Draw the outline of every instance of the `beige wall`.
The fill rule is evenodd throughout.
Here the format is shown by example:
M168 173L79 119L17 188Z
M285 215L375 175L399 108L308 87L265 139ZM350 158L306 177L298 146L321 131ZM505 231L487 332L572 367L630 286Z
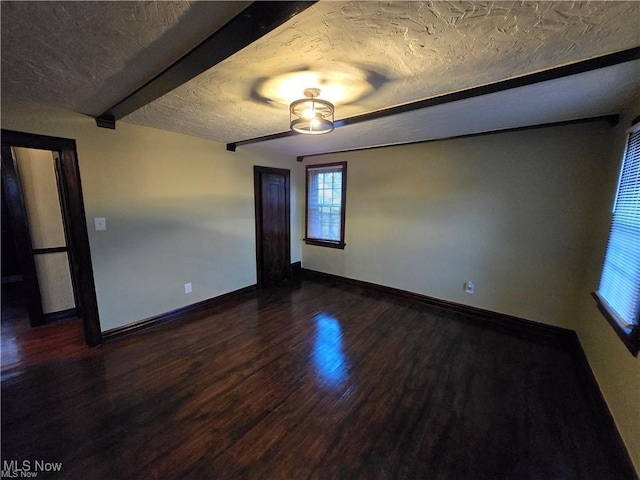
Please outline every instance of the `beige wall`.
M636 467L640 468L640 362L629 353L597 309L590 294L597 286L608 229L609 217L629 116L614 130L604 123L577 125L314 157L304 163L348 161L345 251L305 245L303 249L303 267L388 286L576 330ZM472 295L463 293L463 281L474 280L477 292Z
M631 124L631 119L640 114L640 97L622 119L615 132L615 142L612 150L614 161L609 163L610 167L608 174L603 177L602 187L605 199L594 210L594 232L589 243L591 249L585 258L586 272L580 291L579 304L579 320L576 325L576 329L593 371L634 462L637 471L640 471L640 359L632 356L597 309L590 293L597 289L601 267L605 251L611 213L620 166L627 138L627 130Z
M314 157L312 162L348 161L346 221L346 247L344 251L314 246L303 246L304 267L392 287L563 327L574 328L577 287L576 278L582 278L584 252L588 243L592 205L601 194L599 180L607 169L612 130L603 123L518 132ZM463 283L468 280L475 281L475 295L463 293Z
M296 168L295 158L279 158L255 155L245 151L227 152L223 144L119 122L115 130L97 128L93 118L31 104L3 105L2 128L76 139L100 318L103 331L147 318L248 286L256 283L253 172L253 165ZM299 211L292 204L292 232L300 232ZM106 217L107 231L94 231L93 217ZM301 261L300 241L292 241L291 261ZM183 285L192 282L193 292L185 296ZM296 189L292 185L292 197L296 199Z

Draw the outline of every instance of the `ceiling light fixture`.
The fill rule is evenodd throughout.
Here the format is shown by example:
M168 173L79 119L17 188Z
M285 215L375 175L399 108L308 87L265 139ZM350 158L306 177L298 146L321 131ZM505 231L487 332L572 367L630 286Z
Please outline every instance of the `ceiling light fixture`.
M303 91L306 98L302 99L296 100L290 104L290 129L296 132L306 134L324 134L333 131L334 127L334 105L328 101L317 98L320 94L320 90L316 88L308 88Z

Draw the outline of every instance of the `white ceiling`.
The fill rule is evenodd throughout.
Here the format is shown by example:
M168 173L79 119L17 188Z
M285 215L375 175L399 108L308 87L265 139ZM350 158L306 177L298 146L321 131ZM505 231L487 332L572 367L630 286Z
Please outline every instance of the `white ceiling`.
M288 100L302 96L302 88L319 86L327 94L320 96L336 104L336 119L347 117L491 83L630 48L640 46L640 2L417 2L354 2L320 1L247 47L183 85L125 117L123 121L193 135L227 143L288 131ZM96 116L121 100L203 40L244 8L248 2L2 2L2 102L26 98ZM314 137L298 135L240 147L298 155L415 141L617 113L640 94L640 59L590 72L342 127L327 135ZM301 78L320 85L299 84L277 99L273 89L281 80ZM345 86L352 99L330 98L335 86Z
M1 85L3 102L18 97L25 97L39 103L51 104L93 116L97 116L141 86L186 53L247 6L251 2L133 1L70 1L64 2L2 1L0 5L1 29Z

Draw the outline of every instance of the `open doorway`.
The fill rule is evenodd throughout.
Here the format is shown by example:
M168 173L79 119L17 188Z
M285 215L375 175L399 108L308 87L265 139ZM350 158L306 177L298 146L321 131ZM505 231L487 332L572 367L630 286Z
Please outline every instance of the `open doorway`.
M2 289L1 293L2 307L2 318L28 317L27 308L23 290L23 278L21 268L18 259L10 215L5 193L4 183L1 183L1 206L2 210L1 225L2 232L1 243L2 249L1 269Z
M14 306L23 301L31 327L37 327L67 317L81 319L85 343L91 347L102 343L97 306L77 157L74 140L2 130L2 152L3 220L8 220L19 271L13 278L20 282L6 282L2 288L13 295ZM10 283L20 284L11 292Z

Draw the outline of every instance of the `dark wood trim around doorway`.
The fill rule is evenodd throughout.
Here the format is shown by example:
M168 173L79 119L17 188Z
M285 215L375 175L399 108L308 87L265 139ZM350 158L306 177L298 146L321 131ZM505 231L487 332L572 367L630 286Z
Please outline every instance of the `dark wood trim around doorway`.
M10 147L23 147L55 151L59 153L59 181L61 201L69 251L69 258L74 286L78 313L82 316L86 343L91 347L103 343L99 319L87 228L75 140L13 131L1 129L2 147L2 163L3 181L7 187L7 178L5 174L5 166L13 165ZM28 243L23 243L19 254L23 257L23 261L28 264L27 255L33 262L30 238ZM17 197L21 192L11 185L12 191L7 190L7 197ZM11 205L19 209L19 202L14 198ZM29 298L30 303L35 302L33 291ZM28 236L28 224L24 224L25 229ZM17 220L21 212L15 212ZM24 209L22 214L27 221ZM21 199L23 210L25 203ZM32 270L35 276L35 264Z

